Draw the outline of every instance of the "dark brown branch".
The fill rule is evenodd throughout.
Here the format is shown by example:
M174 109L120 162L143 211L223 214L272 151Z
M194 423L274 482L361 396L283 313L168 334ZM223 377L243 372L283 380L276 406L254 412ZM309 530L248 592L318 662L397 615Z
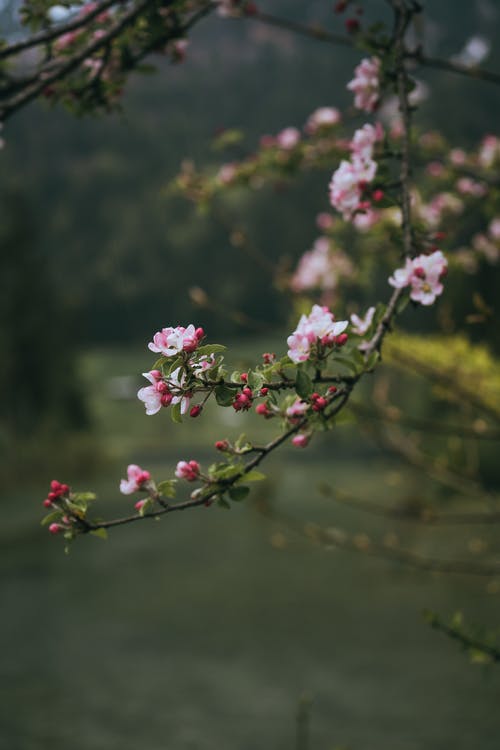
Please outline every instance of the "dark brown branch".
M272 509L268 504L261 502L259 508L262 513L271 519L282 524L293 532L312 541L328 547L334 547L348 551L361 552L369 556L403 564L407 566L428 572L484 577L496 576L500 574L500 563L494 561L480 562L461 560L450 560L426 557L391 544L383 544L375 542L364 533L350 534L343 529L334 527L324 528L318 524L310 523L305 524L297 519Z
M96 17L114 5L118 4L122 4L125 0L102 0L93 10L64 24L60 24L48 29L34 34L30 37L11 44L5 47L0 49L0 60L16 55L27 49L47 43L81 27L86 26Z
M447 525L492 524L500 523L500 511L472 511L440 513L422 503L413 502L397 507L388 507L376 502L364 500L344 490L337 490L324 483L318 489L323 496L330 498L339 503L370 514L399 521L429 525Z
M315 40L338 46L355 47L355 40L344 35L332 33L321 27L312 25L303 24L273 15L259 12L244 17L250 20L259 21ZM425 55L422 49L411 52L406 50L405 57L410 59L425 67L436 69L490 83L500 85L500 73L493 72L479 67L470 68L461 64Z
M445 624L434 613L428 612L424 612L424 616L426 620L432 628L443 633L452 639L457 641L466 649L481 652L485 654L494 662L500 662L500 649L469 635L462 630Z

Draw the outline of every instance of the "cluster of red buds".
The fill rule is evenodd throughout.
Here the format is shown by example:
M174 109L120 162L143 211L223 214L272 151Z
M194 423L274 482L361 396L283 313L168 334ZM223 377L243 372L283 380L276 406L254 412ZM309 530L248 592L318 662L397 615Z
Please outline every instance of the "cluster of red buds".
M246 411L250 409L252 405L254 395L252 390L247 386L242 389L242 391L237 394L232 404L235 411Z
M52 480L50 484L50 491L47 497L43 502L43 507L48 508L57 507L57 501L61 498L67 498L70 491L70 487L66 484L61 483L56 480Z

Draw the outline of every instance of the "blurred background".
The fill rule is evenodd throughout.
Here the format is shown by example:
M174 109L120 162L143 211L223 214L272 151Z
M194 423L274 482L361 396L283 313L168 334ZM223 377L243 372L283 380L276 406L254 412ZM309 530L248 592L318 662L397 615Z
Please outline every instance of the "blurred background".
M428 528L370 516L335 502L317 488L327 483L360 497L396 504L435 495L431 481L354 426L320 437L309 452L286 450L269 462L267 479L246 504L227 512L214 508L114 531L107 543L91 538L78 541L66 558L61 545L37 525L50 479L98 491L103 516L122 515L132 506L117 490L128 463L137 462L160 478L169 475L178 459L215 460L214 440L245 432L265 438L273 426L224 410L210 410L194 424L173 425L164 413L148 419L134 395L152 361L145 345L159 327L193 322L204 327L210 339L230 346L230 363L244 368L266 351L283 352L292 321L287 300L258 264L231 244L224 227L166 190L185 158L207 167L223 160L210 146L220 128L243 129L247 151L255 147L261 134L303 124L317 106L347 107L351 97L345 89L360 52L331 47L253 22L210 18L194 29L185 62L174 66L157 56L158 74L131 78L120 115L81 120L37 102L18 114L4 128L6 145L1 154L0 358L0 474L2 491L1 568L0 748L7 750L164 750L203 750L268 748L390 750L498 748L499 677L494 666L471 665L456 646L424 625L421 612L428 607L449 615L461 609L469 620L494 628L498 625L500 580L432 574L368 556L360 538L357 552L343 552L317 542L310 521L379 539L391 534L404 546L434 557L497 555L495 528ZM313 174L296 185L238 197L245 228L262 254L277 264L292 266L316 237L315 216L327 207L326 174ZM423 70L430 94L418 114L420 125L442 130L453 145L467 148L498 127L500 102L495 86ZM427 53L446 58L459 53L473 33L493 43L500 30L500 6L492 0L442 0L427 10L425 33ZM342 23L323 0L267 0L265 10L341 32ZM396 385L403 400L411 393L417 413L425 416L431 407L427 389L403 378ZM261 512L268 503L299 520L303 534ZM0 25L4 34L16 28L15 10L7 3L0 5ZM495 446L488 453L486 480L490 490L499 485ZM200 286L212 301L210 309L196 307L189 289ZM493 47L486 66L500 71L500 52ZM242 312L251 325L220 313L224 308ZM366 0L366 13L375 15L381 3ZM492 351L499 345L494 331L484 338Z

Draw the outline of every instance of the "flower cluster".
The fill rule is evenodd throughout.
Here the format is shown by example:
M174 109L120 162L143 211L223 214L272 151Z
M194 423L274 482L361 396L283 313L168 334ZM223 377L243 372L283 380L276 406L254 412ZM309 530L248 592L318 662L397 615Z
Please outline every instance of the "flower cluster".
M330 107L322 107L315 110L309 117L305 125L304 129L308 134L313 135L321 130L325 130L336 125L340 122L341 118L340 112L336 108Z
M344 332L348 325L348 321L334 321L334 317L327 307L322 307L318 305L314 305L311 312L308 316L302 315L295 331L288 337L287 342L289 348L288 353L289 358L295 363L307 361L313 353L313 347L330 347L343 345L347 341L347 336Z
M442 278L446 275L448 263L442 252L438 250L429 255L421 255L413 259L407 259L404 267L396 270L389 279L389 283L396 288L411 287L410 299L427 306L433 304L435 300L443 291Z
M358 129L349 145L352 155L350 161L342 160L338 169L334 172L329 186L331 205L339 211L345 220L350 220L357 210L366 210L371 206L368 199L363 200L366 189L373 180L377 171L377 164L373 158L373 153L376 142L383 138L383 131L379 123L375 126L366 123L362 128Z
M198 347L205 334L202 328L196 328L191 324L186 328L182 326L164 328L153 336L153 341L148 344L148 348L153 352L162 354L163 356L170 357L174 356L183 351L191 353L195 351Z
M378 104L380 95L380 84L379 80L380 70L380 60L375 57L363 59L355 69L355 77L347 84L347 88L354 93L355 97L354 103L356 108L366 112L373 112L376 108Z
M200 473L200 466L198 462L194 460L186 461L183 460L178 462L176 468L175 472L175 476L180 479L184 479L188 481L195 481L199 477Z
M181 414L185 414L189 407L191 396L189 391L185 392L186 372L179 366L165 378L160 370L154 370L142 374L151 384L140 389L137 394L138 398L145 403L146 415L154 415L163 407L180 404L180 410Z

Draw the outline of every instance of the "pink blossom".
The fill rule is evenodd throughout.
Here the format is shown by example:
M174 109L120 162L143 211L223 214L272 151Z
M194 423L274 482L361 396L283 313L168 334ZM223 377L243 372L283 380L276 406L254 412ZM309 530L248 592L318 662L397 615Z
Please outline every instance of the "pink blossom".
M444 166L442 162L436 161L432 161L427 165L426 170L427 174L435 178L438 178L442 176L444 172Z
M405 267L395 271L389 282L394 288L400 288L411 286L410 298L414 301L419 302L423 305L431 305L444 289L441 280L446 273L448 264L442 252L438 250L429 255L421 255L413 259L406 259Z
M303 448L307 446L310 440L310 435L303 433L299 433L292 438L292 444L296 447Z
M334 219L332 215L323 211L316 216L316 224L319 229L323 231L327 231L332 228L334 223Z
M293 127L288 127L283 130L277 134L276 138L276 142L279 147L286 150L290 150L294 148L300 140L300 132L297 128Z
M334 322L334 317L327 307L321 307L318 305L314 305L309 316L302 315L296 330L288 337L287 342L289 348L288 355L293 362L298 363L308 360L311 353L311 346L319 342L324 345L333 345L335 342L335 337L341 334L345 330L348 325L348 321L344 321Z
M329 186L330 194L330 201L333 207L337 209L342 215L345 220L350 220L355 212L360 206L364 186L373 180L377 169L377 164L373 161L363 162L356 160L352 162L343 160L340 164L339 168L334 172Z
M367 332L370 327L372 323L375 311L375 307L369 307L363 318L361 318L357 314L353 314L349 317L353 326L353 332L358 335L363 335Z
M217 178L221 183L225 185L229 184L233 181L237 174L236 165L232 163L228 163L221 166L217 174Z
M430 228L435 228L440 224L443 214L447 213L459 215L463 210L464 205L462 200L452 193L444 192L436 195L429 204L422 204L416 208L420 217Z
M61 51L70 46L78 39L79 33L78 31L74 31L63 34L54 42L54 47L57 51Z
M189 462L183 460L178 462L176 468L175 472L175 476L180 479L185 479L188 481L195 481L198 477L200 473L200 466L198 462L194 460L190 460Z
M449 155L450 161L454 166L461 166L465 164L466 160L466 154L464 150L459 148L455 148L450 151Z
M496 217L491 220L488 230L490 235L493 239L500 240L500 217Z
M500 255L499 248L485 235L481 233L474 235L472 242L475 251L483 255L489 263L494 264L498 262Z
M336 125L340 122L341 118L340 112L336 108L328 107L322 107L314 111L309 117L304 128L307 133L314 134L322 129L332 127Z
M292 419L290 421L295 421L299 418L303 416L309 409L309 405L305 402L300 399L296 399L294 403L286 409L286 416Z
M174 405L180 403L180 412L183 416L188 411L190 403L191 396L190 392L185 391L186 373L179 367L169 374L167 382L171 392L173 395L171 403Z
M240 8L240 4L239 0L217 0L217 12L219 16L224 17L235 17L239 16L241 12Z
M369 231L374 225L378 223L381 217L381 212L370 208L368 208L356 213L351 222L358 231L363 232Z
M377 125L365 124L363 127L356 130L350 144L350 148L353 153L353 159L357 158L364 163L371 162L375 143L383 139L383 129L380 123L375 124Z
M163 387L164 385L161 372L157 370L147 372L142 374L151 384L140 389L137 394L138 398L145 403L146 415L155 415L161 408L164 405L165 399L163 398L166 392Z
M191 363L192 371L195 377L199 377L215 367L217 364L218 366L220 360L217 360L214 354L209 355L202 355L199 359L195 360Z
M467 195L471 195L475 197L482 197L487 193L487 189L485 185L476 181L469 177L462 177L457 181L456 186L457 191L462 194Z
M329 239L325 237L318 237L315 242L312 249L304 254L299 261L298 267L291 279L290 284L293 291L298 292L313 289L332 290L336 288L340 277L351 276L354 271L353 265L348 257L340 250L335 249L331 250L331 244Z
M354 103L355 107L366 112L373 112L376 108L380 97L379 88L380 60L375 57L363 59L355 69L355 76L347 85L347 89L353 92L355 96Z
M167 357L175 356L182 351L192 352L196 349L204 332L200 333L201 329L195 329L194 325L190 324L187 328L180 326L175 328L171 327L164 328L159 332L154 334L153 341L148 344L148 348L155 353L159 353Z
M491 167L500 156L500 141L495 135L486 135L481 143L478 154L478 161L480 165L485 168Z
M127 479L122 479L120 483L120 491L124 494L128 495L143 489L144 484L150 480L151 476L149 472L144 470L139 465L132 464L127 467Z

